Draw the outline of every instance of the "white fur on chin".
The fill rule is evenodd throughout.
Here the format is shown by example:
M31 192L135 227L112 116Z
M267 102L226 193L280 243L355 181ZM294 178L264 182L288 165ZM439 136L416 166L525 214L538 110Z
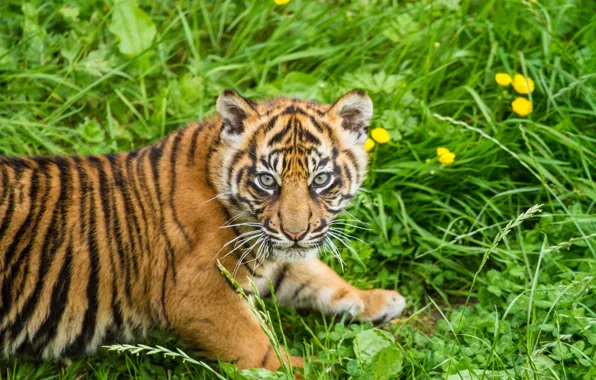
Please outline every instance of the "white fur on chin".
M292 263L302 262L307 261L314 258L318 256L318 249L314 248L303 248L292 248L282 249L274 248L271 250L271 254L270 258L275 261L279 262Z

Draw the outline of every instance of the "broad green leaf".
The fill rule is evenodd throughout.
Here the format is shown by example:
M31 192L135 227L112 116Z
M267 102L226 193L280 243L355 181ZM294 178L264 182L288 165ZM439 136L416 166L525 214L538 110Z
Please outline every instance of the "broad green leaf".
M377 379L382 380L395 378L401 372L403 360L402 349L395 344L393 336L382 330L373 329L358 333L355 339L354 344L355 351L359 360L363 365L363 370L359 377L363 379Z
M360 360L365 362L369 360L383 349L394 344L394 338L389 334L383 331L375 329L359 332L356 336L354 344L357 355Z
M402 351L398 346L395 345L384 348L377 353L376 358L372 363L374 370L374 379L384 380L393 379L402 371L403 356Z
M136 0L124 0L115 5L110 26L108 30L120 39L119 49L121 53L130 57L134 57L150 47L156 34L156 27L151 19L138 5Z

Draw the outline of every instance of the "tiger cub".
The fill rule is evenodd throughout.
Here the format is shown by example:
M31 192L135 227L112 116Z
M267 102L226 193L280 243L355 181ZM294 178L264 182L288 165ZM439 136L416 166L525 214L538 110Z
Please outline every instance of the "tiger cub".
M23 355L46 359L93 353L109 336L127 340L150 329L172 329L192 347L200 347L210 358L235 362L240 368L261 367L276 370L281 364L248 304L235 290L216 265L219 260L249 293L249 279L255 281L261 295L269 296L269 280L274 286L276 298L282 306L310 308L329 314L347 313L351 317L382 323L400 315L406 302L398 292L377 289L364 291L351 286L317 258L317 250L326 239L331 224L358 190L366 171L367 155L363 147L373 109L371 100L363 91L351 91L330 106L309 101L284 98L256 104L227 89L216 102L217 117L189 125L152 145L129 153L84 157L0 157L0 349L5 357ZM291 364L301 366L301 358L290 357Z

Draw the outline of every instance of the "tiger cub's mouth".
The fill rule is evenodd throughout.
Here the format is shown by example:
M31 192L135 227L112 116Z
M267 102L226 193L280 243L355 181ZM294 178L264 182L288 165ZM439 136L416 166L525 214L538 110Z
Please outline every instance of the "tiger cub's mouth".
M317 238L315 239L301 240L297 241L272 239L269 251L271 260L283 262L296 262L305 261L317 257L322 244L325 238Z
M284 262L297 262L306 261L313 258L317 257L319 249L317 246L313 246L305 247L301 246L296 243L288 247L281 247L274 245L271 246L270 254L270 258L275 261Z

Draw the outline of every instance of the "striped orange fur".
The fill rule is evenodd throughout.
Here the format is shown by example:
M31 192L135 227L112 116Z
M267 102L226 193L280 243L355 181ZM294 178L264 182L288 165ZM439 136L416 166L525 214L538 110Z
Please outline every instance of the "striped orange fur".
M349 285L316 257L318 249L326 240L329 227L359 189L365 175L367 157L363 146L372 112L372 102L362 91L352 91L330 106L308 101L284 98L256 104L228 90L217 99L217 117L189 125L152 145L129 153L84 157L0 157L0 351L6 358L21 355L50 359L93 353L100 345L111 340L130 339L151 329L174 329L190 346L199 348L212 358L235 361L240 368L259 367L275 369L281 364L245 301L237 294L217 268L218 259L247 290L250 277L267 296L269 279L274 283L277 298L282 305L313 308L330 314L347 313L358 319L385 322L400 314L405 306L403 297L391 290L359 290ZM293 364L301 365L301 358L290 358Z

